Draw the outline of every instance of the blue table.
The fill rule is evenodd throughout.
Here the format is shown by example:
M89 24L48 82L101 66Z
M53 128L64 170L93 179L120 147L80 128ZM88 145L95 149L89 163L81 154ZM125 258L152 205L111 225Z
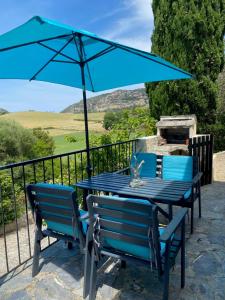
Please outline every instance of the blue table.
M121 196L127 196L135 198L140 198L148 200L152 202L162 203L167 204L171 207L173 205L179 205L184 199L184 195L192 186L192 182L177 181L163 180L160 178L142 178L144 185L134 188L129 186L130 181L131 179L129 175L125 175L113 173L103 173L77 183L75 186L84 190L84 199L88 193L92 193L92 191L96 191L117 194Z

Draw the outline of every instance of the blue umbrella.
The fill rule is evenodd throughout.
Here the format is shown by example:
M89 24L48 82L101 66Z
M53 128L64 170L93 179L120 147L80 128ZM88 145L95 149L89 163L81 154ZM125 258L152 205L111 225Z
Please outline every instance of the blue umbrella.
M87 159L87 170L88 176L91 176L91 168L89 148L88 124L86 95L86 90L95 92L138 83L192 78L191 74L181 69L159 57L153 54L136 49L105 39L101 38L94 34L86 31L80 30L38 16L37 15L24 24L0 36L0 78L5 79L24 79L50 82L83 89L83 95Z

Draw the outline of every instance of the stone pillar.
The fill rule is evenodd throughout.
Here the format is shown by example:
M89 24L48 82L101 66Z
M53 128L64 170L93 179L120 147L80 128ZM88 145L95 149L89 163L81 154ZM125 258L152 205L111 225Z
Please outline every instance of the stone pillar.
M215 153L213 156L213 180L216 181L225 181L225 151L223 151L221 152Z

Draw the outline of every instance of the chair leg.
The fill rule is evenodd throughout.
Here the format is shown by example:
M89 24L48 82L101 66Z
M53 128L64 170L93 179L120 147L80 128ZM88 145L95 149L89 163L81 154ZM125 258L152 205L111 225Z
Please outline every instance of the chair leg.
M73 247L73 243L69 241L67 244L67 247L70 251Z
M84 279L83 294L83 298L86 298L88 296L90 288L90 274L91 256L90 251L87 246L86 250L85 248L85 252L84 269Z
M201 218L201 190L199 185L199 193L198 197L199 201L199 218Z
M194 203L192 203L191 210L191 234L193 234L194 220Z
M166 244L165 255L164 273L164 279L163 296L163 300L168 300L169 292L169 278L170 262L169 253L170 245L168 244Z
M182 227L181 231L182 229L181 238L181 288L184 288L185 284L185 221L183 221Z
M125 260L121 260L121 268L124 269L126 268L126 261Z
M172 205L169 204L168 206L169 220L171 221L173 217L173 209Z
M94 300L96 295L96 283L97 271L96 260L95 262L94 248L92 248L91 258L91 262L90 279L90 287L89 296L89 300Z
M40 234L38 230L36 230L35 233L34 251L33 261L32 272L32 277L36 276L38 274L39 270L39 258L41 250L41 245Z

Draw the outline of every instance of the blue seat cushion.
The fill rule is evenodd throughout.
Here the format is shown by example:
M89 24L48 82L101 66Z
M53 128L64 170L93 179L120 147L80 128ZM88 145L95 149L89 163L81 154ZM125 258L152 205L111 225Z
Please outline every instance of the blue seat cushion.
M188 181L192 181L193 177L193 157L189 156L175 156L171 155L173 156L165 156L163 157L162 170L162 178L165 180L171 180ZM191 187L184 195L184 199L186 200L190 198L192 191Z
M189 156L176 156L170 155L172 156L163 156L162 167L162 178L166 180L173 180L188 181L192 181L193 177L193 157Z
M76 236L74 237L78 238L78 232L76 228L75 227L75 231L73 228L71 223L71 225L62 224L57 222L49 221L47 221L47 228L58 233L67 234L65 235ZM87 222L84 220L83 222L82 220L82 225L83 233L86 234L88 226ZM87 212L83 210L79 210L81 216L87 213Z
M129 243L127 242L117 240L110 238L105 238L105 247L114 248L112 249L118 250L142 259L149 261L152 259L152 255L150 247L146 247ZM165 243L160 242L161 251L161 255L163 255L165 251ZM160 237L166 228L159 228L159 229Z
M151 257L151 251L150 247L145 247L114 239L110 238L104 238L104 247L107 248L113 248L113 249L121 251L142 259L150 261ZM131 202L138 203L146 205L146 212L135 211L130 209L111 206L106 204L102 205L105 208L121 211L119 212L130 212L139 216L140 216L140 221L139 223L131 221L129 221L125 219L121 219L113 217L109 218L108 216L104 218L112 220L142 227L146 227L146 225L141 223L141 217L144 216L150 216L150 210L148 210L148 206L152 206L152 205L149 201L141 199L126 198L122 197L114 196L109 196L106 198L110 199L125 202ZM129 234L130 236L143 238L147 239L147 236L143 236L136 234ZM165 250L165 244L161 242L161 254L163 254ZM159 234L161 235L163 232L165 228L159 228Z
M142 165L140 173L140 177L144 177L155 178L156 176L157 157L154 153L143 153L139 152L141 153L134 153L132 154L131 163L131 167L133 167L135 162L134 155L136 156L138 163L139 163L143 160L144 160L144 164Z
M41 197L46 198L44 197L52 198L56 199L56 205L54 202L54 204L47 202L43 202L42 204L45 208L44 207L43 212L45 212L51 215L71 219L71 218L64 215L60 215L59 213L50 213L48 209L49 206L53 207L62 208L66 208L65 206L57 204L57 199L64 199L67 201L72 201L71 195L74 191L74 188L67 186L58 184L38 183L35 185L38 187L46 188L46 193L45 191L41 192L39 192L39 197ZM53 221L46 220L47 228L58 233L65 234L78 238L78 232L76 228L75 227L75 231L72 226L72 222L71 220L71 225L68 225ZM68 195L62 196L63 195L56 194L57 190L61 190L68 191ZM87 230L87 223L84 221L82 221L82 228L84 233L86 234ZM81 216L86 213L86 211L80 210L79 211ZM54 192L55 193L51 193L51 188Z

